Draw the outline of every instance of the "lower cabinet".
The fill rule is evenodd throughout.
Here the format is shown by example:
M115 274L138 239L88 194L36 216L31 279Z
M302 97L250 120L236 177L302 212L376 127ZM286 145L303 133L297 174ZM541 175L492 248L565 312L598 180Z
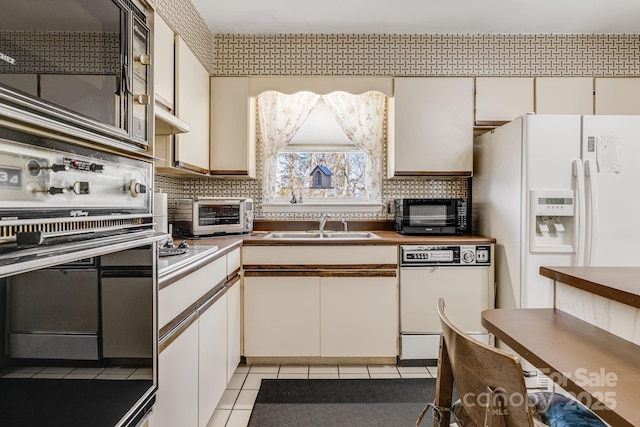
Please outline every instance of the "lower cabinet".
M244 327L245 347L245 357L308 357L320 355L320 277L287 277L279 276L257 277L244 275L244 303L245 323Z
M244 332L246 357L395 357L397 353L398 319L397 277L344 277L284 276L245 276L244 300L245 316Z
M228 383L235 372L241 360L241 293L240 276L236 276L229 284L227 295L227 367L226 378Z
M198 388L198 418L200 427L206 426L223 394L227 384L227 294L226 292L219 298L215 296L198 309L200 313L199 320L199 331L198 364L199 369Z
M152 415L150 419L150 427L203 427L207 425L227 385L227 296L225 288L205 302L171 332L160 342L158 391Z
M158 359L158 390L152 414L149 420L149 427L198 427L198 382L199 374L198 361L199 357L198 350L199 332L198 315L194 313L191 317L184 320L174 335L177 335L173 341L160 352Z
M396 355L398 328L398 319L397 282L396 277L322 277L321 282L320 311L321 326L320 330L321 356L326 357L387 357Z
M159 293L159 316L161 327L158 363L158 393L147 427L206 427L240 361L241 329L241 305L239 263L239 249L221 257L163 287Z

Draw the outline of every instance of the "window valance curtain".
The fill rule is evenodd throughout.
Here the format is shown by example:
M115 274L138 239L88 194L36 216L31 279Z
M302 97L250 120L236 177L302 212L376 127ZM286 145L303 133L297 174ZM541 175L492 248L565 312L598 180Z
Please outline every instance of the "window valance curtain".
M386 105L386 96L379 92L371 92L355 95L345 92L335 92L322 96L342 129L355 146L367 154L368 160L366 182L369 189L369 202L378 204L381 200L381 177L385 111ZM268 204L276 193L277 154L288 145L298 131L321 96L310 92L300 92L289 95L274 91L261 93L258 98L260 131L262 135L263 153L263 203Z
M261 94L258 98L260 131L262 136L264 158L263 165L263 203L268 203L276 192L276 181L277 157L279 152L287 146L297 132L321 96L310 92L300 92L290 95L272 91Z
M336 92L322 96L330 108L342 129L355 146L367 154L368 159L366 180L371 202L377 203L381 201L381 159L383 150L384 124L386 96L378 92L370 92L358 95L354 95L343 92Z

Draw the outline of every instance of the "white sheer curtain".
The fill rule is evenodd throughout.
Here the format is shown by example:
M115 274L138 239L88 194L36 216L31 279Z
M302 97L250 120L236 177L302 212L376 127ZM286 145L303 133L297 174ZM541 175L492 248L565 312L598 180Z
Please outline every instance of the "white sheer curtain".
M304 122L321 96L310 92L299 92L291 95L273 91L269 91L258 95L259 120L262 137L264 154L263 169L263 203L268 204L272 196L276 194L276 182L277 160L278 153L288 144Z
M379 92L368 92L357 95L344 92L334 92L323 96L325 101L348 138L361 150L367 154L368 158L366 181L370 196L370 201L376 203L381 202L381 162L383 147L385 108L386 96Z

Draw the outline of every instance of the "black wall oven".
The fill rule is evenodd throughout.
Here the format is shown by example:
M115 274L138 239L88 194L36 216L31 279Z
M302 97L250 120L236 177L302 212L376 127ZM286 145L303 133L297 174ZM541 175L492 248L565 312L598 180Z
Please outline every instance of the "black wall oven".
M0 417L2 426L136 426L153 405L157 388L157 270L158 243L169 235L153 231L152 203L153 165L150 161L86 147L30 131L22 132L0 126L0 332Z
M89 0L12 2L4 6L0 18L0 116L8 120L18 119L39 127L47 127L73 134L77 137L127 150L146 152L149 140L150 105L150 34L144 5L137 0Z

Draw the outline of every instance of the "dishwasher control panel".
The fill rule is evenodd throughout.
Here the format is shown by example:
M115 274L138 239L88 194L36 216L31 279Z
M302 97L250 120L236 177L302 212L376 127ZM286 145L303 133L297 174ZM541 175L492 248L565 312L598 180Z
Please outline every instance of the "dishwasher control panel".
M491 245L400 245L401 257L401 266L451 265L491 265Z

